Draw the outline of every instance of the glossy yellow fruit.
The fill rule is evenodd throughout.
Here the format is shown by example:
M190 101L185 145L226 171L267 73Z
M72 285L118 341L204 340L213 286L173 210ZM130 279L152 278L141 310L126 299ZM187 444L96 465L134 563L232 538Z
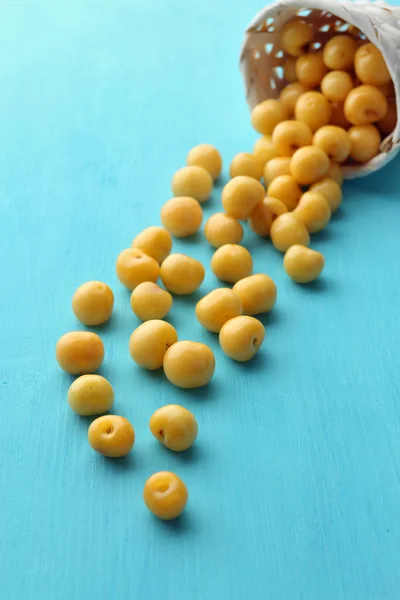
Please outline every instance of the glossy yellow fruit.
M211 260L211 268L215 276L224 282L235 283L244 277L249 276L252 272L252 257L248 250L242 246L235 244L226 244L215 251Z
M272 133L276 125L280 122L288 119L289 115L288 111L280 101L275 99L267 99L255 106L252 111L251 118L252 124L255 130L265 135Z
M283 50L290 55L296 57L300 56L304 51L307 46L313 39L313 31L310 25L304 21L298 18L294 18L287 22L285 24L282 28L280 34L280 44Z
M272 224L270 234L272 242L275 248L281 252L285 252L292 246L296 244L308 245L310 241L309 233L304 224L291 213L286 213L276 218Z
M289 83L293 83L297 81L296 70L296 58L291 56L289 56L285 59L283 67L283 72L285 81Z
M158 226L151 226L142 231L132 242L132 247L138 248L161 264L166 257L171 252L172 246L172 240L171 236L167 230Z
M306 53L299 57L296 62L296 75L299 82L306 88L313 88L319 86L322 80L327 73L328 70L322 59L322 53Z
M287 250L284 259L284 269L291 279L298 283L309 283L317 279L323 270L325 261L323 255L319 252L308 248L302 245L294 245Z
M351 127L351 123L347 119L344 113L344 103L336 103L332 102L331 104L332 112L329 124L337 126L342 128L346 130Z
M385 116L388 109L388 102L385 96L378 89L373 86L367 85L363 85L353 89L348 95L344 104L344 112L347 119L354 125L366 125L371 124L380 120Z
M126 418L115 415L107 415L96 418L91 424L88 430L88 440L90 445L94 450L107 457L116 458L126 456L131 450L134 444L135 438L135 433L131 424Z
M175 197L166 202L161 209L161 221L170 234L179 238L185 238L195 234L200 228L203 218L203 212L199 202L193 198L189 197Z
M272 223L276 217L288 211L288 210L285 204L276 198L266 196L262 202L256 206L251 215L248 222L251 229L258 235L265 237L269 236Z
M284 87L279 96L279 99L287 110L290 116L294 116L295 106L297 101L300 96L308 90L299 82L296 81Z
M281 175L276 178L268 185L267 194L270 197L278 199L286 206L289 211L293 210L297 205L302 193L302 190L292 175Z
M366 163L378 154L381 141L381 137L378 129L373 125L361 125L350 128L348 132L351 143L351 150L350 155L352 159L360 163Z
M68 402L72 410L77 414L83 416L88 416L101 414L110 410L114 402L114 392L112 387L108 380L99 375L89 374L78 377L71 385L68 392Z
M349 157L351 148L351 142L348 133L342 128L330 125L328 125L321 128L314 134L312 145L319 147L329 158L337 163L342 163Z
M277 297L277 289L273 280L267 274L255 274L238 281L233 287L233 291L240 299L243 309L243 314L253 316L260 314L270 312L276 303Z
M186 450L192 446L196 439L198 434L198 424L194 415L187 409L178 405L172 404L164 406L153 413L150 419L149 425L151 432L156 439L167 448L173 451L178 452Z
M229 243L238 244L240 243L243 237L243 227L238 221L224 213L220 212L210 216L205 225L204 234L207 240L213 247L217 248Z
M155 370L162 367L165 354L170 347L178 341L178 336L174 327L170 324L161 320L150 320L141 324L132 334L129 341L129 351L132 358L140 367L150 370Z
M157 261L143 252L143 251L137 248L129 248L122 251L118 257L116 263L116 271L119 281L130 290L133 290L136 286L145 281L157 281L160 271L160 267Z
M396 99L389 99L388 104L388 109L386 115L380 120L379 120L377 124L380 130L383 134L387 135L391 134L394 130L396 126L398 118L397 115Z
M111 316L114 304L114 296L110 287L105 283L98 281L89 281L79 287L74 294L72 301L72 309L76 317L83 323L88 326L93 326L105 323Z
M326 176L335 181L341 186L343 183L344 179L342 170L341 166L333 161L330 161L329 167Z
M171 383L180 388L189 389L198 388L207 385L213 376L215 369L215 360L214 355L210 348L206 345L201 343L190 341L181 341L170 347L166 353L164 359L164 371L167 378Z
M95 333L83 331L76 331L64 334L58 341L56 345L56 358L61 368L70 374L77 375L92 373L98 370L102 363L104 358L104 346L100 337Z
M366 43L357 49L354 59L354 69L359 80L364 83L374 86L379 86L391 83L391 76L381 52L378 48L371 43Z
M349 35L344 34L340 35L337 35L331 38L325 45L323 51L323 59L326 66L331 70L348 70L352 68L355 55L357 48L357 42Z
M170 293L160 287L156 283L150 282L143 282L136 287L133 291L130 299L132 311L136 314L137 317L143 321L147 321L153 319L162 319L167 315L171 308L173 303L172 297Z
M223 325L230 319L242 314L243 310L241 301L238 295L228 288L217 288L205 296L197 303L195 311L197 319L204 328L214 333L218 333Z
M348 72L344 71L331 71L325 75L321 83L321 90L325 97L332 102L343 103L347 96L354 86L352 78Z
M152 475L145 483L143 494L144 501L148 509L157 517L162 520L171 520L177 518L183 511L187 503L188 497L188 492L186 486L178 476L171 472L163 471Z
M309 91L300 96L296 102L295 111L295 116L296 120L306 123L311 128L314 133L316 131L321 127L328 124L330 121L332 113L332 108L330 103L321 92Z
M209 173L213 180L215 180L220 176L222 168L222 159L218 150L213 146L209 144L200 144L191 149L187 157L187 164L190 166L197 166L203 168Z
M310 233L317 233L326 227L331 217L331 210L327 199L321 194L309 191L303 194L298 205L292 214L302 222Z
M253 150L253 154L265 165L268 161L277 156L277 152L273 144L271 135L266 135L257 139L254 145Z
M253 317L249 316L239 316L227 322L222 328L219 335L219 341L222 349L227 356L234 360L241 362L245 362L253 358L260 348L263 342L265 335L265 329L261 322Z
M272 159L265 165L263 174L264 178L265 185L269 185L273 180L281 175L290 175L290 159L289 155L284 157L277 157Z
M284 121L277 125L272 135L272 140L275 147L281 156L292 156L296 150L302 147L307 146L312 144L313 137L313 133L309 126L305 123L297 121L290 120L288 121Z
M325 197L329 204L332 214L340 207L342 200L342 191L340 185L334 180L328 177L321 178L322 179L310 186L309 191L315 193L320 194Z
M177 295L187 295L191 294L197 290L203 282L205 274L205 270L203 266L198 260L183 254L176 253L168 256L161 266L160 276L163 283L167 290Z
M261 183L250 177L242 176L234 178L227 183L223 189L222 194L222 205L228 216L238 220L244 220L248 218L256 205L263 200L265 194L265 190Z
M233 159L230 166L230 177L247 176L259 180L262 176L264 164L262 160L258 157L252 154L248 153L238 153Z
M297 183L301 185L310 185L326 175L328 171L330 162L328 157L324 151L315 146L306 146L296 151L292 157L290 168L292 176Z
M178 170L174 175L172 181L172 191L174 196L179 197L190 197L202 202L206 201L210 197L213 187L213 180L209 172L198 166L187 166Z

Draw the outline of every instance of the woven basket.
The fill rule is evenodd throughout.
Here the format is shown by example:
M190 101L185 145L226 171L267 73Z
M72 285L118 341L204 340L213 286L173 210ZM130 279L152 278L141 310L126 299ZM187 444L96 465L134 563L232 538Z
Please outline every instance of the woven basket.
M370 2L363 0L357 3L335 0L278 0L258 13L247 28L240 58L240 64L245 83L248 104L251 109L260 102L268 98L277 98L280 92L286 84L283 77L283 66L286 56L279 44L281 27L291 18L298 15L314 28L314 42L311 48L316 50L335 33L348 33L362 43L367 39L377 46L383 54L394 83L395 89L398 120L394 131L382 141L379 154L366 164L343 167L344 176L349 179L366 175L381 168L391 160L400 149L400 8L387 6L384 2Z

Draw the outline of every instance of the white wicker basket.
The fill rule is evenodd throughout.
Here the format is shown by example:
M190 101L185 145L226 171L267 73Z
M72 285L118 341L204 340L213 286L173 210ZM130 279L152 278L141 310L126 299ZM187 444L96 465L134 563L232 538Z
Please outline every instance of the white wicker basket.
M381 144L381 153L364 165L343 167L344 176L349 179L366 175L381 168L391 160L400 149L400 8L389 6L383 2L369 2L365 0L354 2L335 0L278 0L258 13L247 28L240 58L240 64L245 83L248 105L252 108L264 99L277 97L285 84L283 77L283 64L286 57L279 44L279 33L283 25L294 16L299 15L314 28L315 48L331 36L333 32L348 33L361 40L368 39L380 49L385 59L393 80L395 89L398 120L395 129Z

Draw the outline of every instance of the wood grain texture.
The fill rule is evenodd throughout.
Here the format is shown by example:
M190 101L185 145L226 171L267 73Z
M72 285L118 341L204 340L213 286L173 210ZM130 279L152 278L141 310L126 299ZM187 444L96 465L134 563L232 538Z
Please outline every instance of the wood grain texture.
M0 132L0 254L3 294L0 343L1 452L0 457L0 597L9 600L117 600L134 599L215 600L397 600L400 586L399 375L400 237L399 159L377 175L345 186L345 203L327 231L315 237L314 246L326 255L326 272L319 282L306 288L294 285L283 273L282 258L266 243L247 233L256 271L267 272L278 283L278 308L264 320L268 333L262 353L249 365L234 364L220 353L215 336L202 330L194 318L194 298L177 298L170 318L182 338L209 342L217 357L216 377L208 388L191 393L175 389L159 374L140 371L131 361L126 347L137 321L129 309L129 295L117 282L113 266L117 255L143 227L159 223L159 208L170 196L170 179L192 145L205 141L220 147L227 165L236 152L250 150L254 141L237 64L243 28L260 6L259 2L182 0L37 2L27 1L0 3ZM60 334L79 327L69 307L75 287L89 279L102 279L114 287L117 308L110 323L98 329L107 347L103 373L116 389L115 411L131 419L138 437L133 455L124 461L106 461L90 449L85 438L89 421L71 414L65 398L71 380L55 364L54 347ZM188 453L179 456L166 451L153 440L146 425L154 409L173 401L194 410L201 428L197 445ZM159 469L175 470L187 483L190 493L189 507L183 519L169 525L155 521L140 499L145 478ZM201 237L176 242L173 247L209 263L212 252ZM219 209L221 182L204 208L206 216ZM209 271L200 293L208 292L217 283Z

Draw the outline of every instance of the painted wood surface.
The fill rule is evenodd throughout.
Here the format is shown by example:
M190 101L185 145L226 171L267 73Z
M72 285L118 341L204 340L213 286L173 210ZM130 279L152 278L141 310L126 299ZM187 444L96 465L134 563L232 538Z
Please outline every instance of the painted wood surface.
M225 161L224 177L204 209L205 217L218 210L220 193L231 157L239 151L251 150L255 137L251 129L237 63L243 28L261 6L258 1L142 0L18 1L0 2L0 252L3 306L0 315L0 394L1 434L0 473L0 597L6 600L157 600L396 600L400 593L399 369L400 241L399 159L377 175L346 185L343 208L325 232L315 237L314 246L326 255L326 271L318 284L299 288L284 275L281 258L266 242L246 233L246 243L254 256L255 271L272 275L279 289L278 308L264 320L268 333L262 353L249 365L234 364L221 354L215 337L202 330L194 318L194 301L217 284L208 267L212 252L200 234L173 247L204 261L208 278L196 296L176 299L171 318L181 337L210 343L218 358L215 378L209 387L192 393L174 389L161 374L140 371L130 360L126 343L138 322L129 309L129 295L119 284L113 271L116 257L142 228L159 222L160 207L170 196L170 179L192 145L205 141L220 147ZM111 284L116 294L116 311L110 323L98 329L107 349L102 373L112 382L116 393L115 411L131 419L138 437L133 454L126 460L109 462L91 451L86 440L88 420L76 417L68 408L66 394L71 378L59 371L53 353L59 335L80 327L70 309L71 296L78 284L98 278ZM197 445L187 454L172 455L156 443L146 426L151 413L162 404L181 403L195 412L201 429ZM191 497L184 518L172 524L158 523L145 509L141 496L145 478L161 468L176 471L187 483Z

